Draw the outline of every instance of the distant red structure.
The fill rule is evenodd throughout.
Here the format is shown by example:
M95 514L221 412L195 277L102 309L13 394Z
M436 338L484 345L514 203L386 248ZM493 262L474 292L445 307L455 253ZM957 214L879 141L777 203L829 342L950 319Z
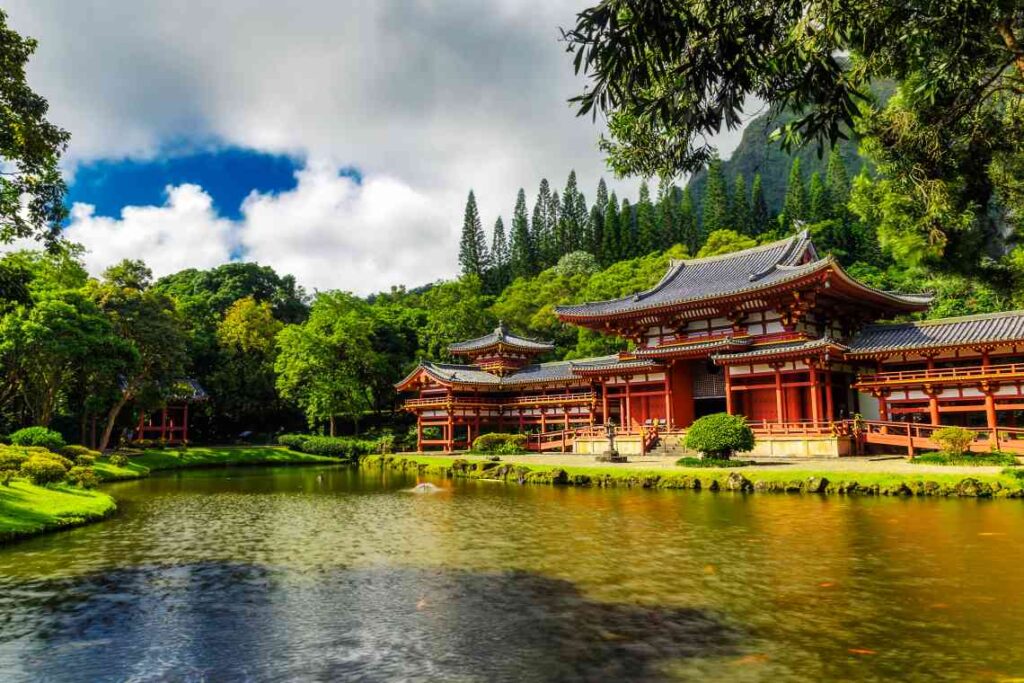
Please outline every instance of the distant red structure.
M791 436L836 434L839 423L859 413L869 422L912 421L925 424L961 424L995 432L997 427L1015 425L1024 402L1024 311L911 323L875 323L928 310L931 296L880 291L854 279L832 257L819 257L806 231L788 239L721 256L672 262L664 278L649 290L618 299L555 308L560 320L630 340L633 348L608 357L536 364L531 360L552 349L551 343L514 336L503 325L487 336L451 346L451 354L467 357L469 364L422 363L396 386L399 391L418 393L403 406L417 415L419 448L459 449L468 446L477 435L487 431L526 431L537 448L567 448L590 429L613 421L626 434L672 433L684 429L696 418L716 411L743 414L761 433Z
M201 386L193 380L184 380L177 383L171 396L163 406L157 410L140 413L135 440L150 440L161 441L171 445L187 443L189 432L189 406L193 403L207 400L208 396Z

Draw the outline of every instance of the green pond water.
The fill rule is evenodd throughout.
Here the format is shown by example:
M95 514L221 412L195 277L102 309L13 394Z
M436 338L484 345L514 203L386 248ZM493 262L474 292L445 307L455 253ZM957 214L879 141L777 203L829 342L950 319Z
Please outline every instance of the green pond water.
M1020 680L1024 672L1024 508L1019 501L889 499L583 489L435 480L439 493L411 493L415 479L343 468L261 468L187 472L108 486L120 502L120 513L109 521L0 548L0 681L318 680L429 681L709 680L714 681Z

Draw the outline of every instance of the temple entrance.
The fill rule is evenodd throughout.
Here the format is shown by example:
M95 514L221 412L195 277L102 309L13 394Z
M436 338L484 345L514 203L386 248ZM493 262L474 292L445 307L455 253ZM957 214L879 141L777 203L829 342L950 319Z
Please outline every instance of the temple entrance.
M726 401L724 397L711 397L707 398L698 398L694 400L695 419L712 414L726 412Z

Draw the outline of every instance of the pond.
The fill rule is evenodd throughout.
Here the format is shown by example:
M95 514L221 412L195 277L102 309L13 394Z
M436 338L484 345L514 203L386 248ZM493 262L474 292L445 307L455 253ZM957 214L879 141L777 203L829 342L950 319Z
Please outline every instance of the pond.
M1024 629L1024 509L1018 501L891 499L592 489L435 480L436 493L410 493L415 479L337 467L205 470L167 475L107 487L120 500L120 514L108 521L0 548L0 670L4 681L296 680L549 681L582 680L998 680L1024 675L1024 650L1015 644Z

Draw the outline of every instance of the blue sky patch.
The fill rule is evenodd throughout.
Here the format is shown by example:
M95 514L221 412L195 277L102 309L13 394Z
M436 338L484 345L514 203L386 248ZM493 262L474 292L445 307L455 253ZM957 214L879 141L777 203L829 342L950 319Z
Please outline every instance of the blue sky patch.
M240 206L245 197L253 190L263 193L280 193L296 187L295 172L304 165L301 159L240 148L226 148L214 150L171 155L151 160L101 160L78 166L66 198L69 207L76 201L95 205L97 215L119 217L124 206L163 205L166 186L190 183L201 186L212 198L218 214L235 221L241 217ZM358 178L358 171L342 172Z

